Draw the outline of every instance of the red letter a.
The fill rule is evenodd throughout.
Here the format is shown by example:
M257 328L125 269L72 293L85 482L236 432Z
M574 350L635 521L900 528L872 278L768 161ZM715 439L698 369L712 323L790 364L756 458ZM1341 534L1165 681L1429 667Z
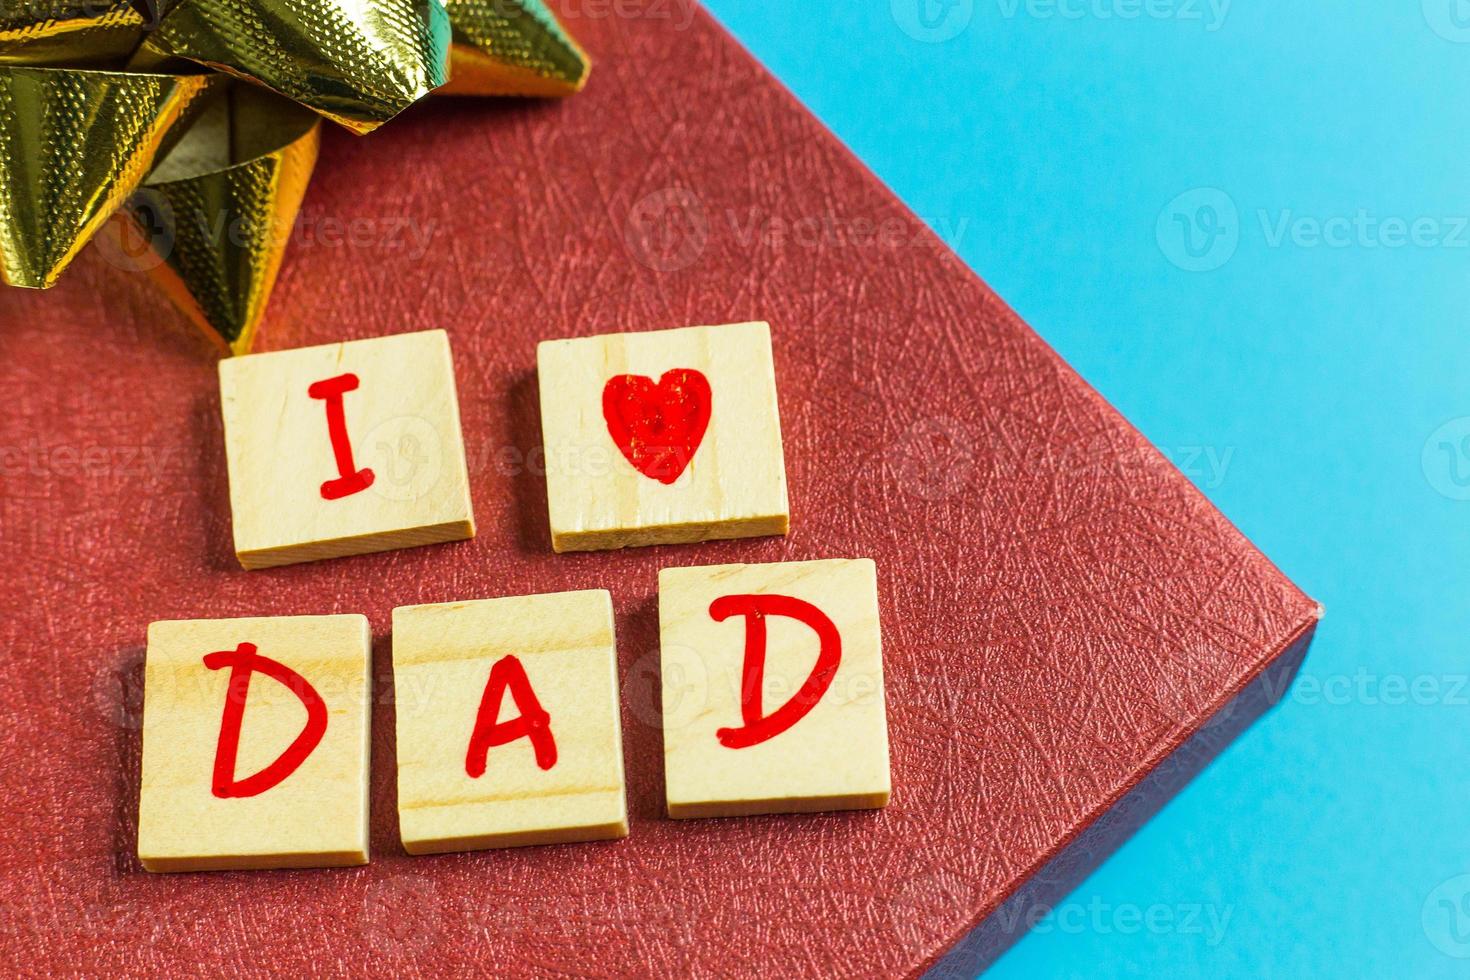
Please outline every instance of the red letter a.
M816 607L802 600L783 595L732 595L719 598L712 603L709 612L714 620L721 621L733 615L746 616L746 636L741 696L743 727L718 729L715 735L724 746L737 749L756 745L784 732L805 716L827 691L839 665L841 657L841 637L832 621ZM798 620L815 630L820 643L819 653L812 671L799 690L783 705L769 715L763 715L762 697L767 639L766 616L782 616Z
M556 764L557 750L550 726L550 717L539 703L520 661L514 655L508 655L493 664L481 701L466 758L466 771L471 778L478 778L486 772L488 749L526 737L531 740L538 766L545 771ZM503 722L497 721L506 690L511 694L520 713L517 718Z
M213 795L222 798L239 798L256 796L272 788L292 774L319 744L326 730L328 717L326 706L314 688L300 675L286 666L258 654L255 644L241 643L236 650L211 653L202 658L205 666L212 670L228 667L232 668L224 709L213 774ZM252 674L260 671L290 689L302 702L308 713L306 725L289 747L271 764L252 776L237 781L235 774L242 718Z

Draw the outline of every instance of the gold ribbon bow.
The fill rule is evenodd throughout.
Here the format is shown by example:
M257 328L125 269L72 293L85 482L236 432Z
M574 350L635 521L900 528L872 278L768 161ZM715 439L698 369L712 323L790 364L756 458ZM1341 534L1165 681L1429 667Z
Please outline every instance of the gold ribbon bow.
M241 353L251 346L315 163L322 116L358 133L370 132L428 94L562 96L580 90L590 69L588 59L541 0L61 0L76 6L58 12L52 0L0 0L0 279L11 286L51 287L94 234L112 263L148 272L187 315L225 348Z

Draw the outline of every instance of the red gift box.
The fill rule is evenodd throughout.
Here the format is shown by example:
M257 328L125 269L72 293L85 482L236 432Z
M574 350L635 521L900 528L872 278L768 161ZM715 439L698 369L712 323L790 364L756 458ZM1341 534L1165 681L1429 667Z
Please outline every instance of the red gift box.
M1320 611L703 13L686 29L679 18L584 17L569 23L599 64L585 93L555 105L432 100L367 139L331 131L258 346L275 349L438 327L451 331L479 534L473 541L248 574L233 558L216 375L209 350L145 280L90 249L53 292L0 294L0 547L6 582L0 640L10 666L1 704L0 965L8 972L348 972L389 975L420 969L539 973L744 975L966 973L988 962L1277 696L1303 656ZM143 630L153 619L362 611L375 627L372 864L356 870L147 876L135 860ZM615 590L632 837L618 842L409 859L397 841L389 622L394 605L601 587ZM655 576L661 565L874 557L880 577L894 793L886 811L680 822L663 818ZM772 321L792 510L790 537L557 557L549 546L534 367L538 339L756 319Z

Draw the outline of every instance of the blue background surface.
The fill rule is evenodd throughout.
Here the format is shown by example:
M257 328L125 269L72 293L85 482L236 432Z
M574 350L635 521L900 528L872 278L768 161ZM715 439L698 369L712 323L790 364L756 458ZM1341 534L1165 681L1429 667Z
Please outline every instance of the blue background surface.
M1286 699L999 963L993 976L1461 976L1470 974L1470 695L1467 630L1470 625L1470 330L1470 1L1341 0L1337 4L1188 0L816 0L779 5L709 0L714 13L1074 366L1186 472L1288 574L1328 609L1301 678Z

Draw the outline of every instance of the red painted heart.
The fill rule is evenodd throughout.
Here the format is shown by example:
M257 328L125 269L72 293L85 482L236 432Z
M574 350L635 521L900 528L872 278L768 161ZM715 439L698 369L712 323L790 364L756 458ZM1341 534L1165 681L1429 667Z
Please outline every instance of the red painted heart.
M709 424L712 401L711 389L705 375L694 369L675 369L664 373L657 383L647 376L631 375L616 376L606 382L602 396L603 413L610 435L628 462L643 475L665 484L673 484L689 465L700 445Z

